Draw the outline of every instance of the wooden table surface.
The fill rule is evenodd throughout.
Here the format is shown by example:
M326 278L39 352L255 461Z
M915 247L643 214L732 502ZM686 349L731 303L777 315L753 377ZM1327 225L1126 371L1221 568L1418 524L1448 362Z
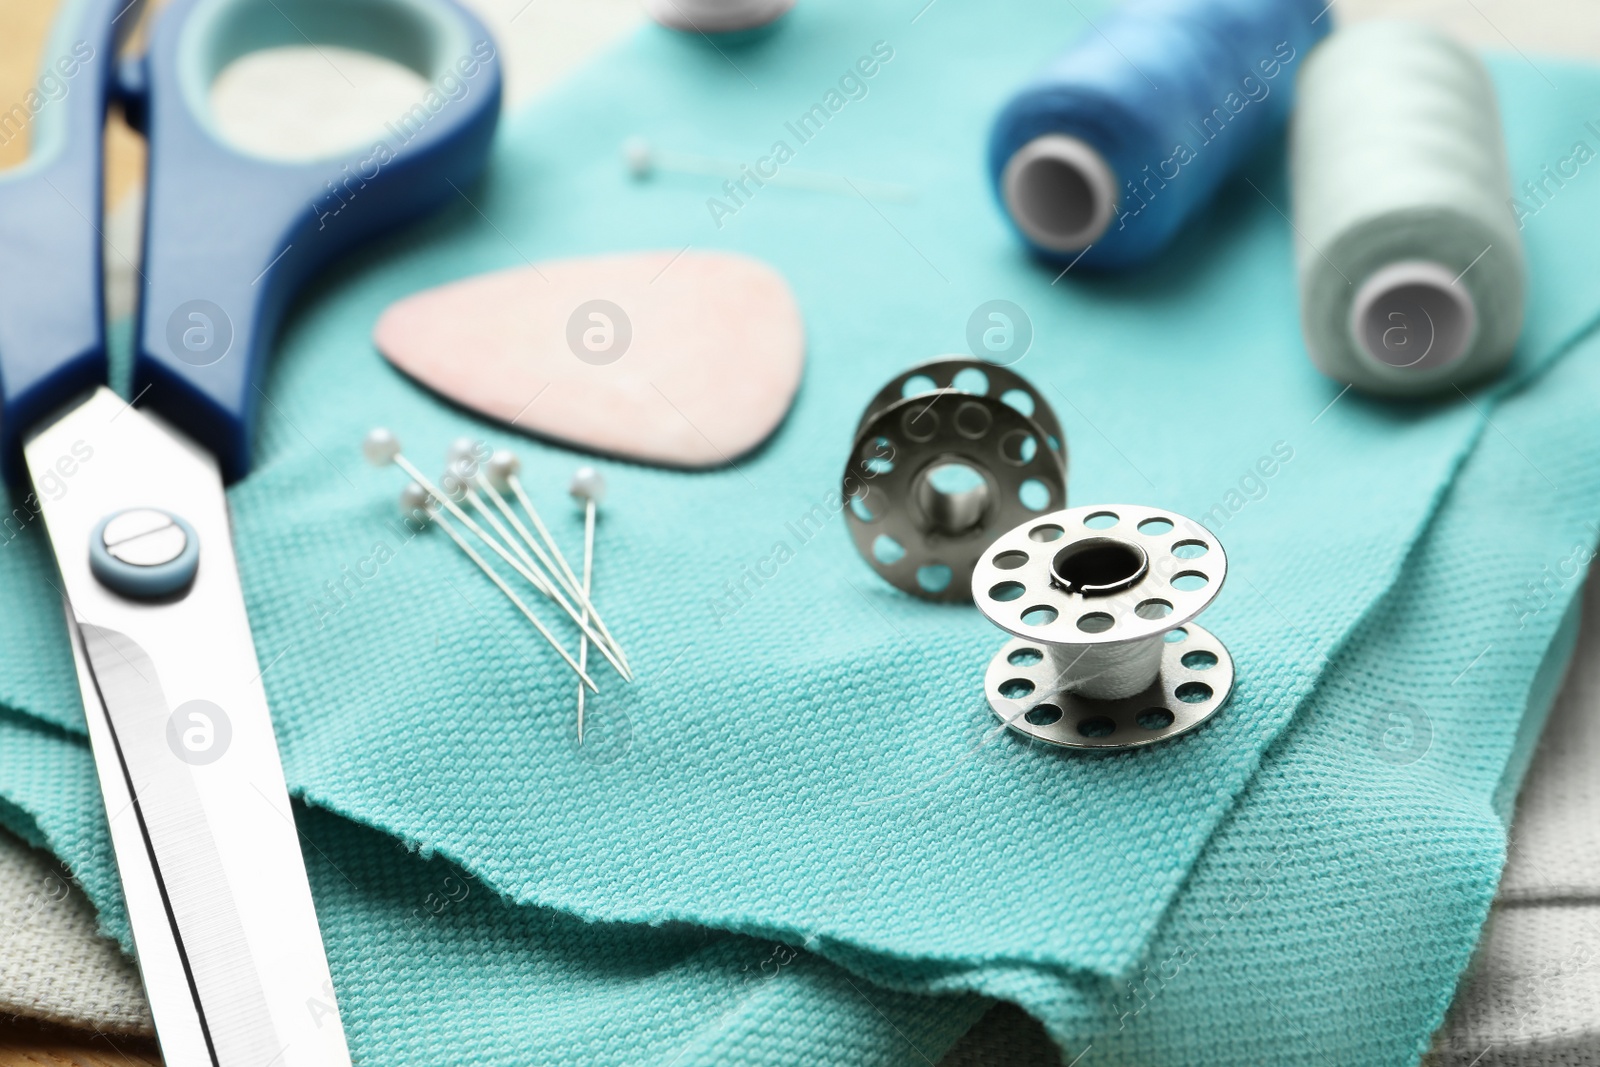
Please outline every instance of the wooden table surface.
M162 1063L154 1040L129 1038L124 1036L110 1037L46 1026L26 1020L0 1022L0 1067L156 1067Z

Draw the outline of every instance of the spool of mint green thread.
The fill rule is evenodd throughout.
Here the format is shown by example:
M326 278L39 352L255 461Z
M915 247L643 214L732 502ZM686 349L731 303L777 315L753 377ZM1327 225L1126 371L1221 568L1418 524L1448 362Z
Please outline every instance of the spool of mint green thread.
M1370 392L1408 397L1440 392L1495 374L1511 359L1524 313L1524 258L1510 205L1510 183L1495 94L1488 72L1474 54L1431 28L1405 22L1373 21L1340 29L1311 51L1300 74L1290 132L1290 162L1303 332L1312 361L1324 374Z

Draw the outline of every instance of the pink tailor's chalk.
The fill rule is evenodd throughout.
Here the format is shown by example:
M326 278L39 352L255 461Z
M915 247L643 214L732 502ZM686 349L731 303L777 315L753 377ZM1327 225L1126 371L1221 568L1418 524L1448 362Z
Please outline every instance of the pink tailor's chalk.
M782 275L760 261L733 253L689 251L632 253L559 260L472 277L409 296L386 308L374 328L374 342L383 355L406 374L464 407L528 433L590 451L667 466L701 468L726 464L756 447L780 425L798 389L804 361L804 328L794 296Z

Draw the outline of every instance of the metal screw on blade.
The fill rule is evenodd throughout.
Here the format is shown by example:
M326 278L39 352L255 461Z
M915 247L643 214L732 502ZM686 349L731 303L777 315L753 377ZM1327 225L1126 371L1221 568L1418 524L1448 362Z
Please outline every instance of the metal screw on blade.
M584 466L575 471L569 491L573 498L584 505L585 517L584 549L582 586L586 602L591 589L594 547L594 536L597 507L605 492L605 481L599 471L592 467ZM586 693L580 684L577 696L577 733L579 746L583 744ZM580 666L586 664L587 652L587 638L580 638L579 659Z
M586 671L586 666L573 658L554 636L505 582L450 524L434 505L434 499L422 485L412 481L401 493L400 502L402 513L408 517L421 516L446 533L464 554L478 566L533 625L538 632L578 675L580 693L586 687L598 691L596 685Z
M495 496L507 489L511 492L554 557L558 577L564 576L563 584L587 609L596 630L629 670L631 679L631 667L623 650L607 626L593 602L581 589L581 584L551 535L519 478L520 462L514 454L505 450L498 450L488 460L485 482L496 491ZM508 517L530 546L539 551L541 559L548 558L538 548L526 529L507 508Z

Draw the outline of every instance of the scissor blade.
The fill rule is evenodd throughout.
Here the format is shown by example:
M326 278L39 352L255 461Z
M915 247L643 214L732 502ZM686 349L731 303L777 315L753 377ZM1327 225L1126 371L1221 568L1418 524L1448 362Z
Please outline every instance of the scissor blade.
M346 1067L349 1061L240 590L223 490L214 459L181 436L102 388L33 437L24 448L75 626L86 712L102 719L90 729L138 950L148 984L159 1037L170 1067L210 1063L223 1067ZM103 518L130 509L156 509L185 520L201 546L198 573L186 590L156 601L131 599L102 584L91 569L89 544Z
M126 907L137 942L138 961L152 1015L160 1031L163 1059L167 1067L210 1065L214 1062L185 968L155 874L154 860L133 802L132 784L123 769L71 605L64 602L67 628L84 705L87 730L93 750Z
M150 658L126 634L81 622L78 627L123 773L133 785L133 807L212 1059L221 1064L271 1063L281 1051L253 956L242 926L215 836L190 766L175 757L167 737L170 711ZM216 730L214 722L189 728Z

